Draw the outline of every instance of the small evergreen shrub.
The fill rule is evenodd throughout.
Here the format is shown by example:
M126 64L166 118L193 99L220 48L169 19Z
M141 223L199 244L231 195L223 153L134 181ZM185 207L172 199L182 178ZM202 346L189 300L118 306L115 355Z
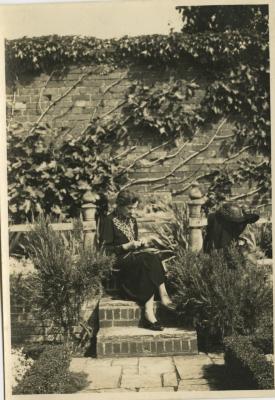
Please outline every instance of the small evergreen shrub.
M32 366L26 373L20 383L16 387L12 393L16 395L23 394L51 394L55 393L59 394L66 393L74 393L82 389L86 386L85 374L74 374L69 371L69 367L71 358L68 349L62 346L48 346L42 353Z
M85 250L83 245L82 230L76 230L65 234L61 232L54 231L47 220L42 216L28 236L27 248L35 269L35 273L24 276L20 274L11 277L11 299L17 304L28 305L38 318L50 320L53 326L59 329L63 333L64 339L68 344L75 337L73 329L79 323L81 307L86 299L100 296L102 289L102 283L109 275L114 262L114 258L95 251L92 247Z
M274 368L271 362L267 361L263 353L262 353L254 346L249 338L245 336L232 336L224 339L225 349L225 365L228 373L240 387L238 389L274 389Z
M210 254L196 254L180 248L169 267L169 285L172 291L174 300L185 321L191 319L199 330L206 329L211 335L220 337L221 341L224 336L235 334L254 334L261 316L272 308L272 289L271 284L267 279L264 271L256 266L247 263L237 247L233 245L225 251L214 251Z
M251 338L253 345L265 354L273 354L274 352L273 337L273 317L272 312L268 312L270 313L266 313L259 319L257 328L255 333Z

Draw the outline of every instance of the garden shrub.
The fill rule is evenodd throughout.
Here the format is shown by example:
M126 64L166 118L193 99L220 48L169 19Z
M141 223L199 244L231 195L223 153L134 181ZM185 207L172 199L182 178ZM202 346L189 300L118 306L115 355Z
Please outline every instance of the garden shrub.
M73 327L79 323L81 307L87 297L96 297L100 295L102 290L102 283L109 275L115 258L97 252L92 248L84 249L82 234L79 229L66 234L54 231L45 218L42 216L28 236L28 248L30 257L35 267L35 273L31 275L29 280L18 277L11 277L11 294L13 298L26 299L30 304L33 311L33 303L42 318L48 319L61 330L67 342L74 337Z
M262 353L254 346L249 338L245 336L232 336L224 339L225 349L225 364L228 374L232 376L233 379L237 381L240 386L239 389L274 389L274 368L271 362L267 361L263 353Z
M187 207L185 204L181 206L173 205L172 209L173 213L173 218L167 223L161 226L158 224L152 226L152 230L158 237L161 249L167 250L173 254L175 254L179 248L184 249L188 249L188 237L189 239L188 226Z
M70 352L64 346L48 346L34 363L32 367L27 372L24 377L14 390L13 394L42 394L65 393L74 393L86 387L85 374L75 374L69 371L70 359L71 361Z
M206 329L212 335L218 335L221 340L225 336L235 333L244 334L254 334L261 316L272 307L272 288L270 282L266 279L265 272L256 266L247 263L237 247L233 245L225 251L214 251L210 254L196 254L184 249L179 249L169 268L169 284L172 290L174 300L177 304L179 310L185 320L191 319L199 330Z
M253 345L263 352L265 354L273 354L274 352L273 337L273 317L272 312L267 312L259 319L257 328L255 333L251 338Z

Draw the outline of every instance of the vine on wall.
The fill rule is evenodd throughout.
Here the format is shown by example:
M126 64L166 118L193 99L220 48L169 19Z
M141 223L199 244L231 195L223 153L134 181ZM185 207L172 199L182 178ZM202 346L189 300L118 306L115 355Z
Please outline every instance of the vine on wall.
M186 82L172 78L169 82L150 86L138 81L134 83L120 104L104 114L100 114L100 103L95 107L90 122L75 140L68 140L56 149L54 140L51 144L44 144L41 131L47 132L51 128L41 125L43 118L55 104L51 103L41 114L38 120L29 130L26 140L16 133L16 127L9 123L9 173L10 209L16 219L29 215L38 204L49 212L63 213L67 216L72 215L73 205L81 202L81 191L90 186L95 189L115 191L120 188L146 183L150 184L167 185L166 178L173 175L174 169L156 180L148 178L130 180L128 174L138 166L147 168L183 154L186 144L207 125L223 124L226 119L235 125L234 133L223 142L225 158L221 168L206 174L195 173L185 177L178 192L185 192L194 179L209 179L209 207L224 198L238 198L232 195L233 185L251 182L251 190L238 197L250 196L259 203L270 198L270 124L269 91L268 11L266 6L244 6L240 9L215 6L211 7L189 7L179 8L184 20L183 33L172 33L167 36L158 35L108 40L76 37L57 37L27 38L6 42L8 80L21 79L24 74L45 71L51 74L59 68L66 74L64 66L87 63L105 66L102 73L108 73L119 66L127 67L141 63L149 68L156 66L166 69L173 65L180 66L183 60L188 60L203 67L211 78L201 103L195 106L187 103L188 98L193 96L199 87L197 82ZM120 164L121 157L134 150L134 146L121 151L121 146L127 145L130 132L137 127L147 130L161 142L153 147L126 166ZM258 162L250 158L239 162L239 168L232 170L228 164L229 160L236 158L244 152L264 157ZM206 146L181 160L182 166L209 147L213 141L224 137L218 128ZM165 155L152 161L146 159L161 148L165 151ZM43 143L40 154L36 144L31 151L29 143ZM230 18L232 11L240 11L240 19ZM65 188L69 185L72 189L70 195ZM107 88L103 95L111 88Z

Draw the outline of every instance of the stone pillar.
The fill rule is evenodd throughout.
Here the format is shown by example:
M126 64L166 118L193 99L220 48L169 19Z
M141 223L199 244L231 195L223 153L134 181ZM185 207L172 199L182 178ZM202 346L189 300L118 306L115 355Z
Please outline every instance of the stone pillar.
M93 193L90 190L84 193L83 200L82 211L83 219L84 241L84 247L87 248L91 247L95 247L96 224L96 213L97 209L96 202L97 201L99 197L97 194Z
M196 182L194 182L191 187L189 194L189 199L188 203L189 209L189 225L190 231L189 242L190 250L194 252L198 252L203 249L203 244L202 227L207 225L207 219L202 217L201 207L205 202L205 198L202 194L199 188L199 184Z

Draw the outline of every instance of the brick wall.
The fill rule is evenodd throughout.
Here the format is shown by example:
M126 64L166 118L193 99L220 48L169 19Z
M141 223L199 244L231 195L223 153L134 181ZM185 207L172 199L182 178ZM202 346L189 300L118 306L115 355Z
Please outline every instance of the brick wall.
M51 320L46 318L38 317L38 313L35 312L35 308L30 309L23 304L18 304L11 298L11 341L12 345L21 345L25 343L61 342L63 341L62 330L56 326L52 324ZM86 300L83 305L80 316L80 321L87 322L93 336L95 336L98 330L98 303L101 296L97 296ZM81 340L85 332L80 325L77 325L72 328L75 336ZM85 351L85 346L80 350Z
M200 70L186 62L180 69L158 70L153 70L143 67L131 68L119 84L115 86L103 96L104 89L125 75L126 70L120 69L105 75L99 70L93 73L95 66L72 66L62 75L53 75L49 81L49 75L43 74L36 76L25 76L17 86L15 92L7 87L8 119L10 115L12 102L14 106L14 113L13 120L26 124L37 121L43 110L79 80L83 73L92 73L81 80L71 92L54 106L42 121L47 121L55 128L70 129L70 133L77 136L86 127L93 112L99 101L104 99L99 114L103 114L111 110L124 100L124 95L134 79L139 79L146 83L167 82L171 76L187 81L195 80L200 86L194 97L188 100L190 105L198 103L202 99L206 85L209 80L204 71ZM187 184L179 182L194 171L202 174L210 170L213 166L218 167L223 161L220 151L221 141L216 140L209 149L178 170L173 176L159 183L167 182L168 186L155 189L158 184L142 185L134 188L141 192L143 198L169 196L172 190L178 190ZM161 177L178 163L179 157L167 161L162 165L155 165L150 168L139 168L132 172L129 178L142 178L146 177L155 178ZM138 145L136 150L128 155L121 163L126 164L156 144L145 132L135 131L132 135L132 144ZM186 146L181 156L186 157L206 144L214 132L213 128L204 131L195 138L190 145ZM173 201L178 202L186 201L188 193L173 196ZM221 135L230 135L233 127L228 124L222 128ZM244 193L249 188L248 184L235 188L235 194ZM201 186L203 190L207 189L206 183L202 181ZM264 215L269 210L261 209ZM236 164L236 158L231 163Z

